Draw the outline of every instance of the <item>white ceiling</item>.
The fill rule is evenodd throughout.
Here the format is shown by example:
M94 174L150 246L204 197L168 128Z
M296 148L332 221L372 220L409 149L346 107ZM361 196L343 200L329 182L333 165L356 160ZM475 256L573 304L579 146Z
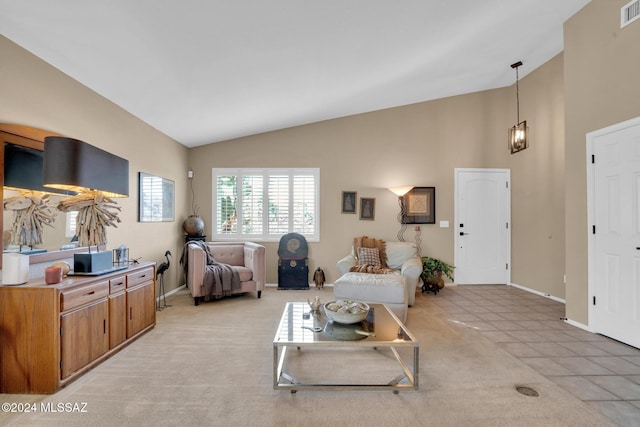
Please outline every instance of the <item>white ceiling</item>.
M0 0L0 33L180 143L190 147L278 129L407 104L512 85L516 75L509 65L521 59L520 79L563 50L563 23L590 0L204 0L55 0Z

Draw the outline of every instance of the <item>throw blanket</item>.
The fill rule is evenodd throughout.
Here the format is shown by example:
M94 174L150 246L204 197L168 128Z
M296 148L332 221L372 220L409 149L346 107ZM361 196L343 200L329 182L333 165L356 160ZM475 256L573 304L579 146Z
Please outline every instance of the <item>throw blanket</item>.
M188 248L189 244L197 245L206 253L206 264L203 282L204 292L204 298L206 302L213 297L227 296L238 292L241 288L238 272L233 269L230 265L216 262L207 244L201 241L192 241L185 244L181 258L180 263L183 267L185 275L188 275Z
M351 267L350 272L368 273L375 274L394 274L399 272L394 269L368 264L359 264Z
M383 240L371 238L365 235L358 237L354 238L353 243L353 248L356 259L358 256L358 247L371 248L375 248L379 250L380 262L382 268L387 268L386 242Z
M357 260L357 264L350 268L350 272L354 272L376 274L394 274L399 272L394 269L388 268L387 264L386 247L386 242L383 240L371 238L365 235L353 239L353 246L354 254ZM377 249L379 257L379 264L375 263L369 263L358 257L359 252L358 248L370 248Z

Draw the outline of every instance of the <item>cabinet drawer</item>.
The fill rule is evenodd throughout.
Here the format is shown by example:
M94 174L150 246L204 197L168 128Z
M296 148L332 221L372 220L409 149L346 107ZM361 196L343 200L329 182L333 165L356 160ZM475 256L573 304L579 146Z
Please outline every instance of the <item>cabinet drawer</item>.
M110 294L114 294L126 288L126 279L125 275L120 277L114 278L109 280Z
M145 268L129 274L127 276L127 289L143 283L153 280L154 268L150 266L149 268Z
M105 281L92 284L74 289L61 292L61 312L67 311L104 297L108 296L109 292L109 282L105 280Z

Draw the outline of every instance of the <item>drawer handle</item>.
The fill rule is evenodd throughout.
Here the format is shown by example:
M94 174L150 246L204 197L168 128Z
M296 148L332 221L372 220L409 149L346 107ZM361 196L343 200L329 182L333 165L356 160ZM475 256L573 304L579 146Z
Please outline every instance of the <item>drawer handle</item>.
M142 278L146 277L146 274L144 274L139 277Z
M95 291L93 291L86 293L85 296L91 295L95 294Z

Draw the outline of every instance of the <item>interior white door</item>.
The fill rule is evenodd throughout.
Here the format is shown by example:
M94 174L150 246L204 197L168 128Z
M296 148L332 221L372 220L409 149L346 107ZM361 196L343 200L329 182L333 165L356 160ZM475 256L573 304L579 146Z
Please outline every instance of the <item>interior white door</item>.
M506 284L510 282L510 190L509 185L510 171L505 169L456 169L455 246L455 283L460 284Z
M593 305L593 326L595 331L640 348L640 125L601 135L593 139L594 208L595 218L594 234L595 268L595 281L591 304Z

